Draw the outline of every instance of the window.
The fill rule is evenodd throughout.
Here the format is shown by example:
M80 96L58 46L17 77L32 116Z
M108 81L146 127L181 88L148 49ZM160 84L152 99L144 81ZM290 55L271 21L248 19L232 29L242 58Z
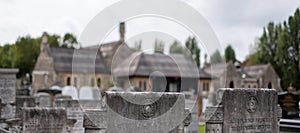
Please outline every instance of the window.
M232 80L229 85L229 88L234 88L234 82Z
M203 83L203 91L207 91L208 93L209 89L209 83Z
M268 88L271 89L272 89L272 83L270 81L268 84Z
M91 86L94 87L95 83L94 78L91 78Z
M251 88L250 84L249 86L248 84L248 88Z
M77 87L77 77L74 77L74 87L78 88Z
M101 79L99 77L97 80L97 86L100 87L101 87Z
M71 81L70 77L67 77L66 82L67 87L68 86L71 85Z
M147 89L147 84L145 80L144 82L144 91L148 90Z
M139 87L142 91L142 81L139 81Z
M256 88L256 85L254 85L254 88Z

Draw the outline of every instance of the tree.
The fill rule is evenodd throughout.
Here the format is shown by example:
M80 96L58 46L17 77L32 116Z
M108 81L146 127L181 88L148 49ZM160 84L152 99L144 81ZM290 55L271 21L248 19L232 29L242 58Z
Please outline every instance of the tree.
M163 41L159 40L155 40L155 46L154 47L155 53L164 53L164 47L165 45Z
M221 63L222 62L222 58L220 52L217 50L211 55L210 60L211 64Z
M190 52L193 59L196 63L199 68L200 66L200 50L198 46L197 41L195 37L189 37L186 42L185 44L187 49Z
M170 45L169 53L176 54L184 54L184 49L180 44L180 43L176 41L175 40L171 46Z
M225 58L226 62L233 61L231 62L235 62L236 61L236 57L235 52L231 46L232 45L228 45L225 50Z
M74 48L79 48L80 47L76 37L74 37L76 36L70 33L66 33L63 37L63 41L62 39L63 42L61 46L61 47Z
M296 80L300 79L299 56L300 32L300 12L298 8L293 15L289 17L288 20L281 23L275 24L271 21L268 25L264 30L262 35L259 40L256 51L253 55L246 59L246 60L250 65L255 64L263 64L270 63L277 73L281 79L281 84L283 89L289 88L288 87L291 82L296 88L300 88L300 82Z
M0 46L0 67L5 68L18 68L19 70L17 77L20 78L24 77L27 73L32 73L33 70L37 60L37 58L40 52L40 49L41 37L33 38L29 36L25 36L23 37L19 37L16 41L16 42L11 44L7 44L3 46ZM55 34L53 34L48 36L48 42L50 46L61 47L70 46L74 47L79 45L76 38L73 35L69 34L64 35L64 41L62 41L60 36Z

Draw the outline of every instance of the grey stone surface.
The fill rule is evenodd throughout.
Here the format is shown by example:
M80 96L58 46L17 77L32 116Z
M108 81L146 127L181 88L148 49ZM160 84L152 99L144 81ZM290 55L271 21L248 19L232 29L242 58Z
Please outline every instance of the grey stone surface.
M89 110L85 110L84 120L83 125L85 129L85 133L103 133L101 132L106 133L107 126L107 122L109 117L107 111L107 110L100 109L102 110L96 109L87 109Z
M73 133L83 133L85 129L83 128L84 110L89 109L101 109L101 101L99 100L83 100L77 101L79 100L61 99L56 99L55 101L55 105L53 106L59 107L63 107L66 109L67 113L68 120L69 119L75 119L77 120L75 124L74 125L73 129Z
M187 110L190 110L191 114L191 122L189 126L187 127L186 132L189 133L198 133L198 127L199 129L198 120L198 106L197 101L193 100L190 100L186 99L185 102L185 107L189 109Z
M67 119L66 109L62 108L51 108L43 107L45 108L38 107L34 107L36 108L23 108L23 133L71 133L72 131L72 127L75 122L75 120Z
M59 100L55 100L55 106L58 107L64 107L66 109L67 113L67 118L72 119L76 119L76 123L75 123L73 128L72 131L74 133L84 133L83 122L83 117L84 113L78 101L76 100L71 100L57 99Z
M245 132L246 133L257 133L261 132L266 133L275 133L279 132L278 120L280 116L279 110L277 106L277 94L276 90L272 89L254 89L220 89L218 93L222 96L220 105L213 107L207 107L205 112L206 124L206 132L235 133Z
M107 133L138 133L142 132L146 133L155 132L161 132L165 133L170 132L174 133L183 132L178 127L182 125L186 117L185 114L185 103L184 94L180 93L166 93L138 92L134 93L118 92L106 92L105 97L107 105L107 111L109 117L107 120Z
M16 90L16 74L18 71L18 69L0 69L0 97L2 100L2 104L6 104L13 103L15 102Z
M31 96L17 96L16 99L16 118L22 118L22 113L21 108L24 107L35 107L36 103L35 105L35 98Z
M47 93L39 93L37 94L36 95L36 102L38 107L51 107L52 105L52 101L50 95Z

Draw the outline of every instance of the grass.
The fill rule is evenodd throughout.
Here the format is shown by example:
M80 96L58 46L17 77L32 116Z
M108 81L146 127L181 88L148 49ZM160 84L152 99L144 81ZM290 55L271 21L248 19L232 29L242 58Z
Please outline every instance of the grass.
M201 125L199 125L199 133L205 133L205 124Z

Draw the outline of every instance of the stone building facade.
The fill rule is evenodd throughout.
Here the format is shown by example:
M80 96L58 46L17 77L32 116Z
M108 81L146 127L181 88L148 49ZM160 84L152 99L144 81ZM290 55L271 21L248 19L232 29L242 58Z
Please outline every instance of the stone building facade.
M282 91L280 84L280 79L279 77L273 68L270 64L257 65L249 66L241 66L237 63L233 64L231 61L226 63L212 64L207 65L202 69L207 73L212 75L212 77L216 77L215 78L212 84L214 88L273 88L277 90L278 91Z

